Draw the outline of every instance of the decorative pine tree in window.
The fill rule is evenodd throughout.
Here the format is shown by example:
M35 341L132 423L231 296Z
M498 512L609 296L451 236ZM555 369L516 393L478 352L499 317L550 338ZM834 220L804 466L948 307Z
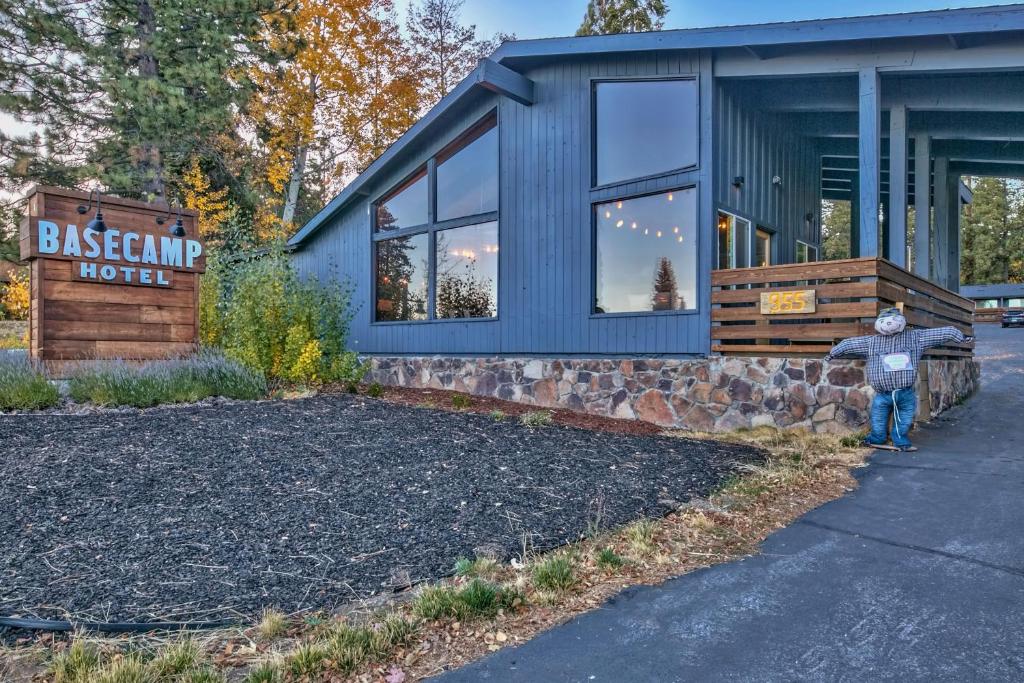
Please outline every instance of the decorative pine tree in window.
M659 257L653 285L652 304L652 310L678 310L683 308L685 304L678 292L678 286L672 263L668 257Z

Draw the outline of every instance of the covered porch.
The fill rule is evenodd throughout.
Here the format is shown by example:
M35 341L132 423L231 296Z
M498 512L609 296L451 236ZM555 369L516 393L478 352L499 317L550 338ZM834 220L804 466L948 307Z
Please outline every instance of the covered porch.
M1018 33L977 33L934 36L907 44L884 40L817 47L780 45L725 53L716 63L716 186L720 258L711 280L712 352L726 354L818 354L838 338L867 332L878 309L892 305L904 307L911 325L922 326L953 325L972 333L974 302L960 296L960 222L962 207L971 201L971 191L963 181L967 176L1024 177L1024 38ZM822 201L850 202L849 259L813 263L821 259ZM722 257L723 232L750 221L775 239L768 259ZM782 311L763 309L762 299L774 290L813 297L808 309ZM942 349L945 357L971 356L970 347ZM778 139L778 145L764 144L765 137ZM722 219L723 211L742 217ZM743 131L749 120L754 134Z

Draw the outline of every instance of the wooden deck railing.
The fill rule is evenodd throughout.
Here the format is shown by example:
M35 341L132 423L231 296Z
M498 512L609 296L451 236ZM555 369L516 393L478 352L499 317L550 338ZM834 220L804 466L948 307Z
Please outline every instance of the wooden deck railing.
M873 322L879 310L896 305L902 308L910 326L927 328L951 325L973 336L974 302L915 275L884 259L865 258L753 268L712 271L712 351L724 354L823 355L837 341L847 337L874 333ZM970 356L974 345L952 345L930 351L930 355Z

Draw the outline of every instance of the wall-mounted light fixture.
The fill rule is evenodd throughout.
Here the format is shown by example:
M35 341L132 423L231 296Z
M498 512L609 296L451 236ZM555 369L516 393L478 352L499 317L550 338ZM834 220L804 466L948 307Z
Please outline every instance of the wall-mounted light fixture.
M169 232L176 237L182 237L186 236L186 231L184 227L180 205L177 209L177 216L173 225L169 228ZM168 211L166 215L161 217L159 215L156 219L157 225L163 225L170 216L171 214L171 210L168 206Z
M745 177L741 175L733 177L732 185L738 189L744 185L745 181Z
M103 233L107 230L107 226L104 220L101 208L101 195L99 190L91 190L89 194L89 199L87 205L78 205L77 212L81 215L86 214L91 206L94 192L96 197L96 212L94 218L89 221L86 225L86 229L99 233Z

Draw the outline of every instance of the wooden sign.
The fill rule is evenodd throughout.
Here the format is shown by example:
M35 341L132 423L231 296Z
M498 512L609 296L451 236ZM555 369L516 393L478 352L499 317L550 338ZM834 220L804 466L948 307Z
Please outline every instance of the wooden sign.
M760 311L762 315L776 315L806 313L813 313L816 309L816 290L796 290L794 291L776 291L764 292L760 294Z
M198 344L199 321L198 316L199 276L205 270L206 256L194 211L181 211L185 236L172 234L178 211L168 216L168 207L107 196L100 200L107 230L101 233L86 228L97 212L95 198L84 192L51 187L37 187L28 199L27 214L21 225L21 256L31 267L30 355L42 361L73 361L87 359L116 359L139 360L179 356L193 352Z

